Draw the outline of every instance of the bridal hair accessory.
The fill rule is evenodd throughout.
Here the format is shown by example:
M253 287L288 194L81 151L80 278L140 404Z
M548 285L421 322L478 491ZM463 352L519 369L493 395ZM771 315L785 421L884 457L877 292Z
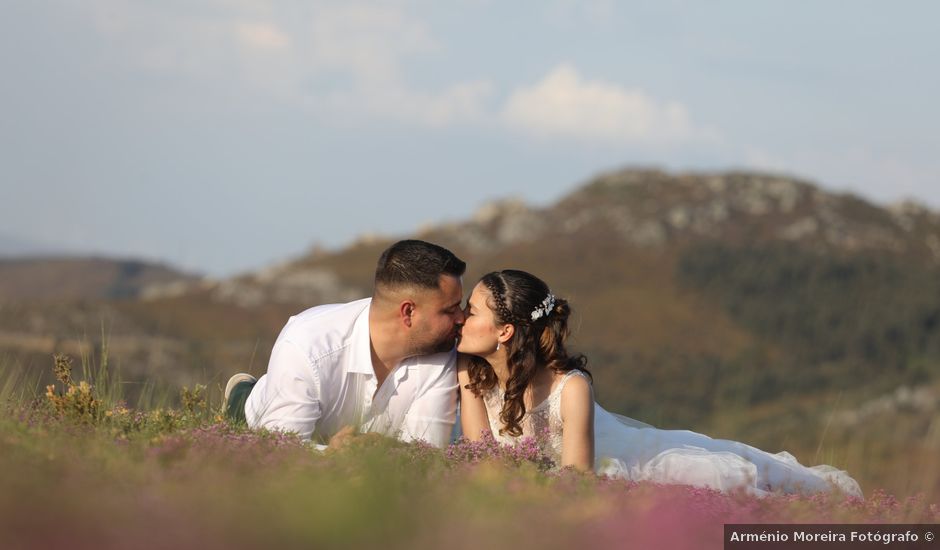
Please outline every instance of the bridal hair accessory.
M539 306L535 308L531 314L532 321L536 321L542 317L550 314L555 305L555 298L553 294L549 293L548 295Z

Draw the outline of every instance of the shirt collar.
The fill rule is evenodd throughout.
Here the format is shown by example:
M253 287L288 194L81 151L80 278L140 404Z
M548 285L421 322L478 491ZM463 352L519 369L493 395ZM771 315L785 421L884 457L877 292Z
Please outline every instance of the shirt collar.
M350 351L350 360L348 368L348 372L355 373L374 375L374 369L372 363L371 343L369 329L369 314L371 307L371 299L369 304L359 315L355 320L351 334Z

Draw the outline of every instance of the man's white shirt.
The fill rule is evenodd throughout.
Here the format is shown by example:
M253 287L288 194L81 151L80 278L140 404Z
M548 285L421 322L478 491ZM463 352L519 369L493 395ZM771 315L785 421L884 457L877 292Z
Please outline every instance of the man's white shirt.
M323 443L345 425L358 426L362 432L376 432L406 441L422 440L440 447L448 444L456 418L457 384L455 351L408 358L396 366L379 388L372 364L368 321L371 298L344 304L333 304L314 307L290 318L274 345L266 374L259 379L246 401L245 414L249 427L294 431L304 438Z

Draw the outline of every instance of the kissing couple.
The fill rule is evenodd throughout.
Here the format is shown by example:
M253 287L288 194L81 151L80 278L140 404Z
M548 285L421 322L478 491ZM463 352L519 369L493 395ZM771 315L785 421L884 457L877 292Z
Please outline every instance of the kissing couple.
M756 495L837 491L861 497L860 485L845 472L829 466L805 467L786 451L774 455L739 442L716 439L687 430L663 430L605 410L593 401L593 380L583 355L567 352L569 305L565 299L555 296L545 282L526 271L506 270L489 273L476 283L464 307L462 278L467 265L446 248L418 240L402 240L388 247L378 259L372 297L347 303L316 306L291 317L275 342L266 374L259 379L244 373L233 375L225 389L226 412L233 419L246 421L249 427L295 432L322 448L339 445L358 434L372 432L407 441L421 440L442 448L451 441L458 409L463 436L474 441L490 434L500 443L513 444L523 437L537 437L556 467L569 467L632 480L707 487L723 491L745 491Z

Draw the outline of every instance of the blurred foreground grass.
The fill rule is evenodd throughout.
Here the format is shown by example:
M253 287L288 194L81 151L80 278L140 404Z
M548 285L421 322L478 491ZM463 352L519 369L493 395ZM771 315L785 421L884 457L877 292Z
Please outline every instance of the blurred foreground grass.
M496 445L459 442L444 450L377 437L361 437L345 448L320 453L288 434L246 430L225 421L204 386L182 389L179 408L125 406L114 381L83 363L84 379L73 381L66 358L56 361L58 384L41 390L22 380L0 379L0 530L4 548L211 548L298 547L468 548L569 547L721 548L723 523L801 522L824 523L895 523L940 522L935 494L900 499L866 486L867 501L833 495L759 498L686 487L640 484L548 469L532 448L505 449Z

